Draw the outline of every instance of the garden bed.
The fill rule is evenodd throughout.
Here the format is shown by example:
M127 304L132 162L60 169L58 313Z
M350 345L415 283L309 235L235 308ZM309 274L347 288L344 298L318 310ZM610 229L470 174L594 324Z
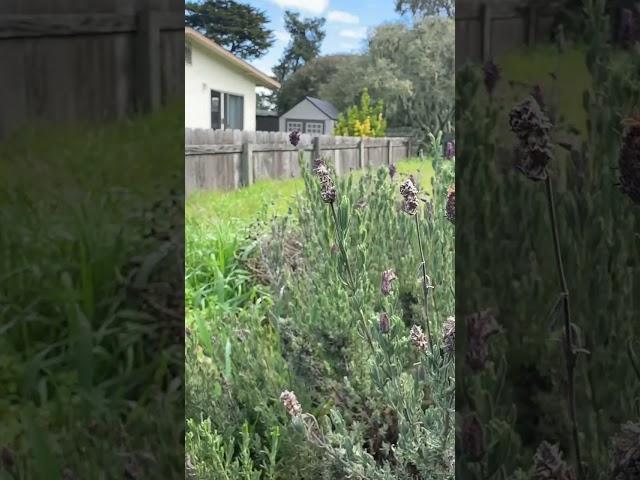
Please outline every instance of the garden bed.
M446 320L454 314L453 246L454 227L446 215L447 192L453 181L453 161L437 157L432 162L416 160L400 163L393 179L386 167L335 179L337 198L334 204L322 202L320 179L309 174L300 180L259 184L238 192L197 194L187 204L186 304L187 308L186 412L188 469L193 478L237 478L242 475L258 479L386 478L430 478L435 470L440 478L453 478L453 367L442 337ZM403 212L399 186L411 175L419 186L417 218ZM422 240L428 278L434 288L428 290L428 324L425 315L418 230ZM394 271L389 290L381 294L383 272ZM425 344L427 325L433 337L433 350Z

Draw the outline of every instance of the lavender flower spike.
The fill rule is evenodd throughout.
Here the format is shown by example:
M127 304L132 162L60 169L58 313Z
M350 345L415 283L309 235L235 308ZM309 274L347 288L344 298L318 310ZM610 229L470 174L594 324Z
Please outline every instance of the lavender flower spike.
M298 130L293 130L289 135L289 140L291 144L295 147L297 147L300 141L300 131Z
M382 295L387 296L391 293L392 283L397 278L393 270L389 269L382 273L381 290Z
M280 399L285 407L288 413L292 416L299 416L302 412L302 408L294 392L286 390L281 393Z

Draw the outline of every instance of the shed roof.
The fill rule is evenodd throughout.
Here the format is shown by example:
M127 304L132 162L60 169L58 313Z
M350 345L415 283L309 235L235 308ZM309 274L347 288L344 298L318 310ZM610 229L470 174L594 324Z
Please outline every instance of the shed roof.
M335 106L329 102L314 97L306 96L305 98L313 104L317 108L333 120L335 120L338 118L339 112Z

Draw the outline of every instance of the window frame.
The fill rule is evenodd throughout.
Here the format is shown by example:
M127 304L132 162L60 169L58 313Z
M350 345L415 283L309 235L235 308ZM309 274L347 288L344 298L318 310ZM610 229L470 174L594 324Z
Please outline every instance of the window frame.
M322 135L324 134L325 126L325 122L323 121L309 121L304 123L304 133L306 133L314 135ZM316 131L312 132L308 131L308 127L311 125L314 126L318 126L320 127L320 131Z
M228 97L231 96L240 98L242 102L241 119L242 126L238 130L244 130L246 120L245 111L245 95L222 90L218 90L213 88L209 88L209 92L210 98L213 92L219 93L220 99L220 126L219 130L226 130L230 129L227 122L228 106ZM209 104L209 109L210 117L212 117L213 113L211 109L211 101ZM213 121L211 121L211 127L213 130Z
M185 64L190 65L192 65L193 60L192 55L192 46L190 42L186 41L185 42Z
M224 100L224 106L223 104L224 112L224 118L223 125L225 130L228 129L227 121L228 113L228 104L231 103L227 101L229 96L240 98L242 107L241 110L241 124L240 128L232 128L235 129L244 130L245 118L244 105L245 107L244 99L244 95L235 94L228 92L223 92Z
M310 135L324 135L326 131L326 120L309 120L293 118L285 118L285 131L289 132L293 131L289 129L289 123L296 123L301 124L301 128L299 129L300 133L309 133L306 131L308 123L315 124L322 124L322 131L318 133L310 133Z
M298 131L302 133L302 132L304 128L304 122L300 120L293 120L287 119L285 123L285 129L287 133L293 132L294 131ZM289 125L291 124L299 124L301 128L295 128L291 129Z
M223 109L224 93L218 90L209 89L209 94L210 100L209 105L210 115L210 129L214 130L224 129L224 111ZM214 114L212 106L214 96L214 93L217 94L218 102L218 122L220 126L218 129L214 128Z

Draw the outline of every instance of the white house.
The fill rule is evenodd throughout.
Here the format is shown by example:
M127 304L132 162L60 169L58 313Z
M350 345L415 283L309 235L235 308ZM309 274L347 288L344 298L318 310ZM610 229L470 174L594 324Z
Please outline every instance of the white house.
M326 101L312 97L307 96L290 110L280 116L280 131L290 132L296 130L306 133L315 134L332 134L339 113L335 106Z
M191 28L185 28L185 128L237 129L254 131L256 127L256 87L265 87L273 90L280 88L280 84L275 80L243 60L238 58L211 40Z

